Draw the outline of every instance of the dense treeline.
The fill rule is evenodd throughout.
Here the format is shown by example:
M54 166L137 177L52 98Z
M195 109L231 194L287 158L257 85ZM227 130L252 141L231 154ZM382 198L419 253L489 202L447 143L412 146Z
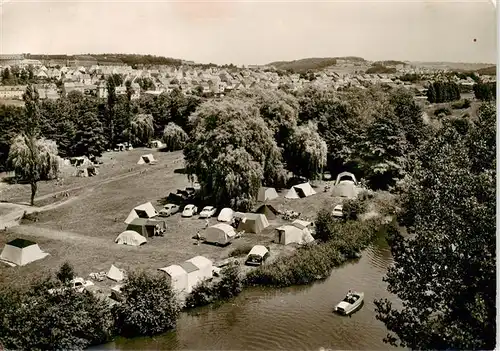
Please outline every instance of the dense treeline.
M437 81L429 85L427 92L427 98L430 103L440 103L453 101L458 100L461 98L459 86L453 82L447 82Z
M365 73L370 74L392 74L397 72L396 68L392 67L387 67L383 65L379 64L374 64L369 68L367 69Z
M30 65L25 69L21 69L15 66L11 68L7 67L3 69L0 69L1 75L1 85L19 85L36 84L38 81L37 77L34 74L34 68Z
M495 100L496 98L496 82L489 82L485 83L479 82L480 83L476 83L473 87L473 91L476 98L483 101L488 101Z

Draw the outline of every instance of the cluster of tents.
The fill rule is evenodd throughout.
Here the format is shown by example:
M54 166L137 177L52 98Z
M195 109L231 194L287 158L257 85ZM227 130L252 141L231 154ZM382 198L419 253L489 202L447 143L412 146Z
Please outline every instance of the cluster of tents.
M124 222L127 226L125 231L120 234L115 240L116 243L125 245L138 246L145 244L147 242L147 238L150 237L161 235L166 231L166 224L163 218L158 217L158 213L150 201L133 208L127 217Z

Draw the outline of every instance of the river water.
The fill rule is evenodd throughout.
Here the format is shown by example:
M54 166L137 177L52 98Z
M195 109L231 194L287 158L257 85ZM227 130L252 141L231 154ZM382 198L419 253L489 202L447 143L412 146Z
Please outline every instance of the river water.
M385 239L381 238L363 252L363 256L358 260L347 263L333 271L328 279L310 286L294 287L282 289L260 288L246 290L234 300L216 307L205 307L180 315L177 330L153 338L117 339L112 343L100 346L99 349L137 350L141 349L190 350L316 350L320 348L366 350L386 350L391 348L381 340L387 333L385 326L375 318L375 308L373 300L386 297L390 298L382 279L391 260L391 255ZM349 289L365 291L365 302L363 307L349 318L332 313L333 306L341 300Z

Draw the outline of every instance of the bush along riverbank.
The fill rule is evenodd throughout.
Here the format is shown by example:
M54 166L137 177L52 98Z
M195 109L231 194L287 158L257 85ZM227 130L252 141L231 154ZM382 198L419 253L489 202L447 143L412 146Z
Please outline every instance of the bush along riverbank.
M284 287L307 284L328 277L333 269L349 259L357 257L360 251L367 247L384 227L381 219L375 218L364 221L336 221L328 211L320 211L316 223L316 233L319 243L299 248L293 256L279 258L274 262L268 265L264 265L248 273L244 281L244 286L267 286Z

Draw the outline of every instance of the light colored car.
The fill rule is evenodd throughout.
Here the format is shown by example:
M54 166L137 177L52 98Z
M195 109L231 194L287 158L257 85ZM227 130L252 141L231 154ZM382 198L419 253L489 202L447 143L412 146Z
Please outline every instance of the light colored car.
M205 206L200 213L200 218L209 218L213 216L216 212L217 210L215 207L211 206Z
M178 212L179 212L180 208L178 205L172 204L166 204L159 212L159 216L166 217L170 216Z
M189 204L185 206L183 211L182 213L182 217L191 217L197 213L197 207L191 204Z
M81 293L82 292L84 291L86 287L93 286L94 284L92 281L88 280L87 281L82 278L78 277L70 281L70 287ZM57 289L51 289L47 291L52 294L59 291L63 291L64 289L65 288L61 288Z
M339 205L335 206L332 212L332 215L335 217L341 218L344 217L343 211L343 207L342 205Z
M255 245L251 250L247 256L245 263L246 265L255 266L259 266L263 264L268 258L270 255L269 249L266 247L262 245Z

